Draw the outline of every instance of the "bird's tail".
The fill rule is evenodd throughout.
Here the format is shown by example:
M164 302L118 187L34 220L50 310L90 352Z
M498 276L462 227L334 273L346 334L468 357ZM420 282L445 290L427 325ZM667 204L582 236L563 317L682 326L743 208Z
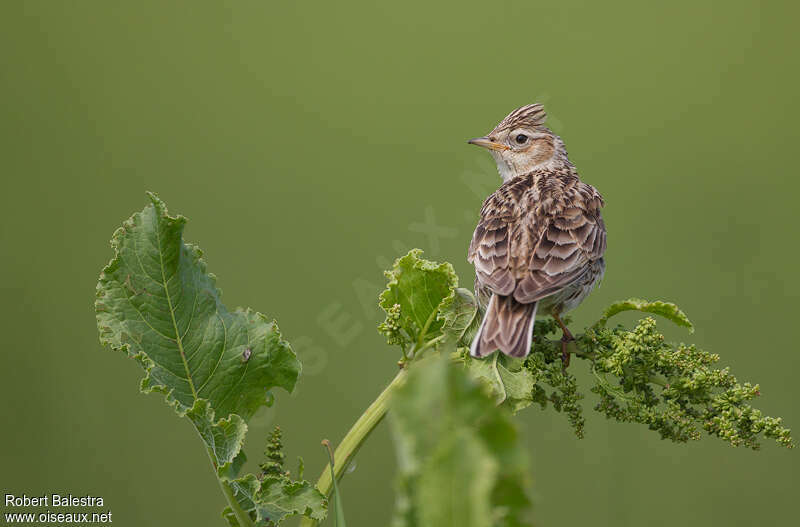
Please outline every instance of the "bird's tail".
M521 358L527 356L530 351L535 317L538 302L524 304L516 301L512 295L504 296L493 294L489 302L484 318L471 346L471 355L478 358L486 356L498 349L507 355Z

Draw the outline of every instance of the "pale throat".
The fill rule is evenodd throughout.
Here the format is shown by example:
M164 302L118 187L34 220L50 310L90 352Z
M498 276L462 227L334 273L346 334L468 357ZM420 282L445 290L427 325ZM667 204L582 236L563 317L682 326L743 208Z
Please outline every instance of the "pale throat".
M500 152L492 151L491 154L495 161L501 178L504 183L517 176L527 174L537 169L547 168L555 165L558 156L553 155L546 159L538 162L533 159L528 160L521 166L516 166L511 159L503 157Z
M491 154L495 161L500 175L504 183L517 175L518 175L514 167L507 160L503 159L499 152L492 151Z

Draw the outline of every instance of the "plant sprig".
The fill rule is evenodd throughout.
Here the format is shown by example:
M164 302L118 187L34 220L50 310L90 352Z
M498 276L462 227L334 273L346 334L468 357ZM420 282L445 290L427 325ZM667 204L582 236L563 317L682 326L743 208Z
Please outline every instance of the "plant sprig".
M608 328L609 319L620 312L633 310L661 316L692 331L694 327L684 312L671 302L630 299L609 305L598 321L568 345L568 352L588 362L595 382L589 391L600 397L594 409L609 418L622 422L640 423L677 443L700 439L702 430L733 445L759 449L762 436L790 449L794 446L789 429L783 427L781 419L766 416L749 404L760 393L758 385L740 384L727 368L714 368L721 358L691 345L669 343L657 329L656 320L650 316L643 318L630 331L620 325ZM467 349L482 317L481 309L472 294L453 283L449 292L415 290L416 295L438 299L442 325L425 336L436 348L450 353L476 377L482 379L499 403L518 411L535 402L544 408L550 405L567 416L578 437L583 437L585 422L580 402L584 397L573 374L564 368L561 359L561 342L553 337L558 333L558 325L550 318L535 321L533 349L523 364L502 355L480 360L469 357ZM416 249L398 260L392 275L401 267L406 281L423 285L432 269L440 269L442 264L422 260ZM390 344L396 343L392 335L402 332L418 334L399 305L384 306L388 313L384 328L391 322L394 332L388 339Z
M601 398L594 409L618 421L642 423L665 439L680 442L699 439L702 430L735 446L744 446L754 449L760 449L759 437L771 438L781 445L790 448L794 446L789 429L783 427L781 419L766 416L749 404L760 394L759 386L748 383L740 384L728 368L715 368L721 357L690 345L668 343L657 330L656 320L648 315L631 330L618 326L612 329L597 327L588 331L581 339L581 345L596 356L590 365L599 382L590 390Z
M511 416L534 403L564 413L580 438L585 427L578 381L563 365L557 323L549 319L535 321L533 350L524 361L497 354L482 360L472 359L467 351L481 321L482 311L472 292L458 287L458 279L451 265L423 260L418 248L399 258L387 273L388 283L378 302L387 314L378 331L401 350L400 372L358 419L339 444L316 484L292 479L284 464L282 433L278 427L270 435L259 473L240 475L246 459L242 449L249 419L272 400L271 388L293 391L302 366L273 321L250 309L229 311L222 303L215 276L207 272L200 248L183 242L185 218L169 216L164 202L150 193L151 204L124 223L111 240L115 255L99 278L95 308L102 343L135 359L145 370L141 391L162 393L178 415L187 417L204 443L216 477L228 503L222 515L231 527L277 526L289 516L301 515L301 527L312 527L326 517L329 497L334 492L337 525L345 525L337 483L367 437L394 405L393 429L400 463L399 495L394 522L396 527L436 524L526 526L531 502L525 454ZM662 316L693 331L689 319L675 304L632 299L610 305L598 321L566 346L569 353L587 362L595 381L589 390L599 398L593 409L613 420L642 424L677 443L700 439L703 431L732 445L758 449L763 437L789 448L794 446L789 429L749 404L761 393L758 385L740 383L727 368L717 368L720 357L691 345L667 343L650 314ZM649 314L630 329L608 326L609 318L628 309Z

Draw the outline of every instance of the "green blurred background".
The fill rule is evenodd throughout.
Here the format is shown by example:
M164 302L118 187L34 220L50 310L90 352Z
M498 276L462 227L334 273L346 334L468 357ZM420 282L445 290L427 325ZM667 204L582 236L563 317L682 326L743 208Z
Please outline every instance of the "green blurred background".
M481 201L500 182L486 152L464 144L522 104L542 101L584 179L599 188L607 200L608 268L603 286L574 313L576 329L591 321L608 302L632 296L676 301L699 328L692 337L661 322L671 339L687 338L720 355L741 379L762 383L761 408L800 430L797 344L798 184L795 154L800 137L797 10L790 2L675 1L659 5L641 2L248 2L27 2L0 4L0 250L2 353L0 487L3 492L101 494L120 525L223 525L218 516L224 502L194 431L157 397L138 394L139 366L99 346L92 307L96 276L112 255L107 240L124 219L146 204L145 190L156 190L174 211L190 217L186 238L201 244L230 306L247 305L275 317L307 366L298 389L255 417L246 450L257 460L263 438L276 422L284 429L290 466L303 454L309 479L315 479L325 459L320 439L337 441L393 374L397 357L373 328L380 317L374 301L386 263L412 246L422 247L429 258L452 261L466 285L473 282L465 254ZM800 456L767 443L759 454L709 439L675 446L640 426L610 423L593 413L587 398L587 439L577 441L562 415L532 408L519 415L532 458L539 525L783 525L795 523ZM380 427L359 454L356 468L341 485L350 526L386 525L393 506L394 452L386 425ZM572 366L587 381L585 363Z

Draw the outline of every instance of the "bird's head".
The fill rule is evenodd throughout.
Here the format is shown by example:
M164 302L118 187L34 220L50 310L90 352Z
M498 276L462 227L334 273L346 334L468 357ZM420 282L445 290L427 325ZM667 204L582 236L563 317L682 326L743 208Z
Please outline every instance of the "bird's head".
M506 117L487 135L469 140L468 143L487 148L495 159L502 179L506 181L516 176L525 174L566 157L566 153L562 140L544 126L546 114L542 105L537 103L521 107L513 111Z

